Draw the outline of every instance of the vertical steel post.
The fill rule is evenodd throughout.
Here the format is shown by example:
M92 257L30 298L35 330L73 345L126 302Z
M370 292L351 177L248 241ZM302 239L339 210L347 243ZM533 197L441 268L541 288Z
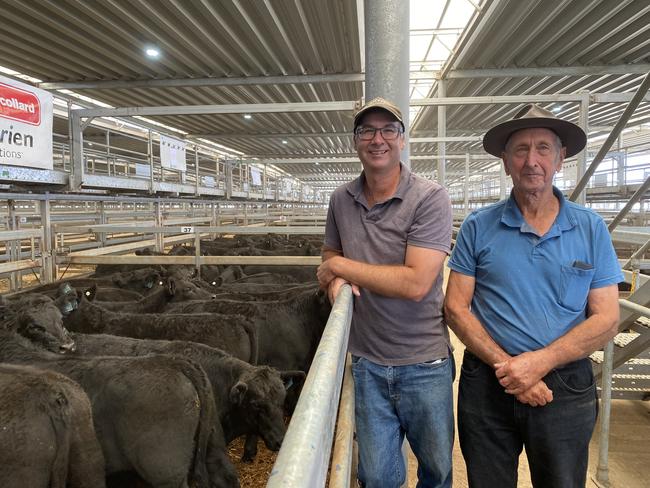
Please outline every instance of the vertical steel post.
M596 477L597 482L605 488L610 487L608 465L608 456L610 425L611 407L611 387L614 351L614 343L613 340L607 343L604 350L604 357L602 373L600 425L599 457Z
M195 195L199 195L200 178L199 163L199 157L198 146L194 144L195 162Z
M504 164L502 161L500 168L500 200L504 200L507 196L506 186L507 184L507 177Z
M365 51L365 90L366 102L376 97L382 97L393 101L400 109L404 119L406 144L401 154L401 159L404 164L409 165L409 153L408 134L410 125L409 120L409 2L401 0L384 0L380 1L364 0Z
M56 265L53 254L55 246L55 238L52 229L49 194L46 193L43 199L39 202L40 208L41 226L43 230L43 238L41 244L41 251L43 263L43 268L41 274L41 281L45 283L49 283L56 280L57 275L56 270Z
M466 217L469 213L469 184L470 162L470 155L468 151L465 156L465 161L464 174L465 178L464 181L464 211Z
M147 149L147 153L150 172L149 181L150 179L149 192L151 194L155 193L154 176L154 166L153 143L153 137L152 130L148 131Z
M579 105L578 125L584 130L585 134L588 134L588 123L589 101L589 96L588 92L580 92L581 98ZM587 145L584 149L577 154L576 159L576 185L579 180L580 181L585 172L587 156ZM582 205L586 205L586 192L583 192L577 197L576 202Z
M437 171L438 175L437 180L440 185L445 185L446 177L446 142L438 142L437 146L438 148L438 162ZM440 104L437 109L438 115L438 137L442 138L446 137L446 106ZM446 98L446 80L440 78L437 82L437 98Z
M75 191L79 189L83 181L84 166L83 161L83 138L81 118L76 110L70 111L72 144L71 149L72 162L71 173L69 179L69 186L71 190Z

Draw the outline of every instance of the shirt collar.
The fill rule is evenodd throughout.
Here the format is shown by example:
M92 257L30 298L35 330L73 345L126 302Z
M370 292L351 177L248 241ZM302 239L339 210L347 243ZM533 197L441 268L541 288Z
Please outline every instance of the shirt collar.
M547 232L546 236L551 237L572 228L576 225L575 219L568 212L566 199L559 189L553 186L553 193L559 202L559 212L551 229ZM534 232L530 226L526 223L514 197L513 190L510 195L504 206L501 218L501 222L509 227L518 228L523 232Z
M359 177L347 184L346 189L349 194L353 197L355 201L367 205L367 201L364 193L363 192L363 188L365 181L365 171L362 171ZM403 200L410 181L411 172L407 166L400 162L400 180L394 195L387 201L397 198Z

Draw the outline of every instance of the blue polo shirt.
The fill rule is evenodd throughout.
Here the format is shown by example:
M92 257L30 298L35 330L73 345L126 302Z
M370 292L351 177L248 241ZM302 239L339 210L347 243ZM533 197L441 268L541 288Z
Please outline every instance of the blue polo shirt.
M455 271L475 278L475 288L471 309L493 339L506 351L513 355L543 348L585 320L588 290L622 282L623 276L607 228L602 218L593 211L566 200L560 191L554 187L553 191L560 203L559 213L549 231L541 237L526 223L512 194L508 199L472 212L463 222L448 266Z

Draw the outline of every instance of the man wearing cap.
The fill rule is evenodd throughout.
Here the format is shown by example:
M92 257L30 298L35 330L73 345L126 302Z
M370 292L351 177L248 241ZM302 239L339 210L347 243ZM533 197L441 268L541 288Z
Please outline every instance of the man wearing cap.
M451 487L451 453L453 442L453 418L452 393L453 361L450 357L448 332L442 318L442 265L451 245L451 208L447 192L438 184L416 176L399 159L405 143L404 126L400 110L389 101L379 98L367 102L356 114L354 120L354 143L363 167L360 177L334 191L330 200L323 251L323 262L317 272L321 287L326 288L332 302L343 283L351 283L355 299L349 343L355 389L355 412L359 459L358 479L365 488L398 488L404 482L406 473L401 448L405 435L418 461L418 488Z
M569 201L553 185L553 176L561 169L564 159L583 150L587 137L579 127L535 105L528 105L513 118L489 130L482 141L486 152L501 158L514 185L509 199L472 212L463 222L449 265L451 269L445 300L445 319L466 346L459 387L458 414L459 436L471 487L516 488L518 457L525 446L534 487L584 487L586 479L588 448L597 413L596 388L588 355L611 339L617 331L619 313L617 285L623 278L606 225L597 213Z

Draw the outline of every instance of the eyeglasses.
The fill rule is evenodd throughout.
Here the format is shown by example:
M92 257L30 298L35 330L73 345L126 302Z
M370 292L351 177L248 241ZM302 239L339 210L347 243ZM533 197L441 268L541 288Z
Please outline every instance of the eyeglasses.
M358 127L355 131L355 135L361 140L365 141L369 141L373 139L378 130L381 134L383 139L387 141L396 139L402 132L400 128L393 126L387 126L382 128L366 127Z

